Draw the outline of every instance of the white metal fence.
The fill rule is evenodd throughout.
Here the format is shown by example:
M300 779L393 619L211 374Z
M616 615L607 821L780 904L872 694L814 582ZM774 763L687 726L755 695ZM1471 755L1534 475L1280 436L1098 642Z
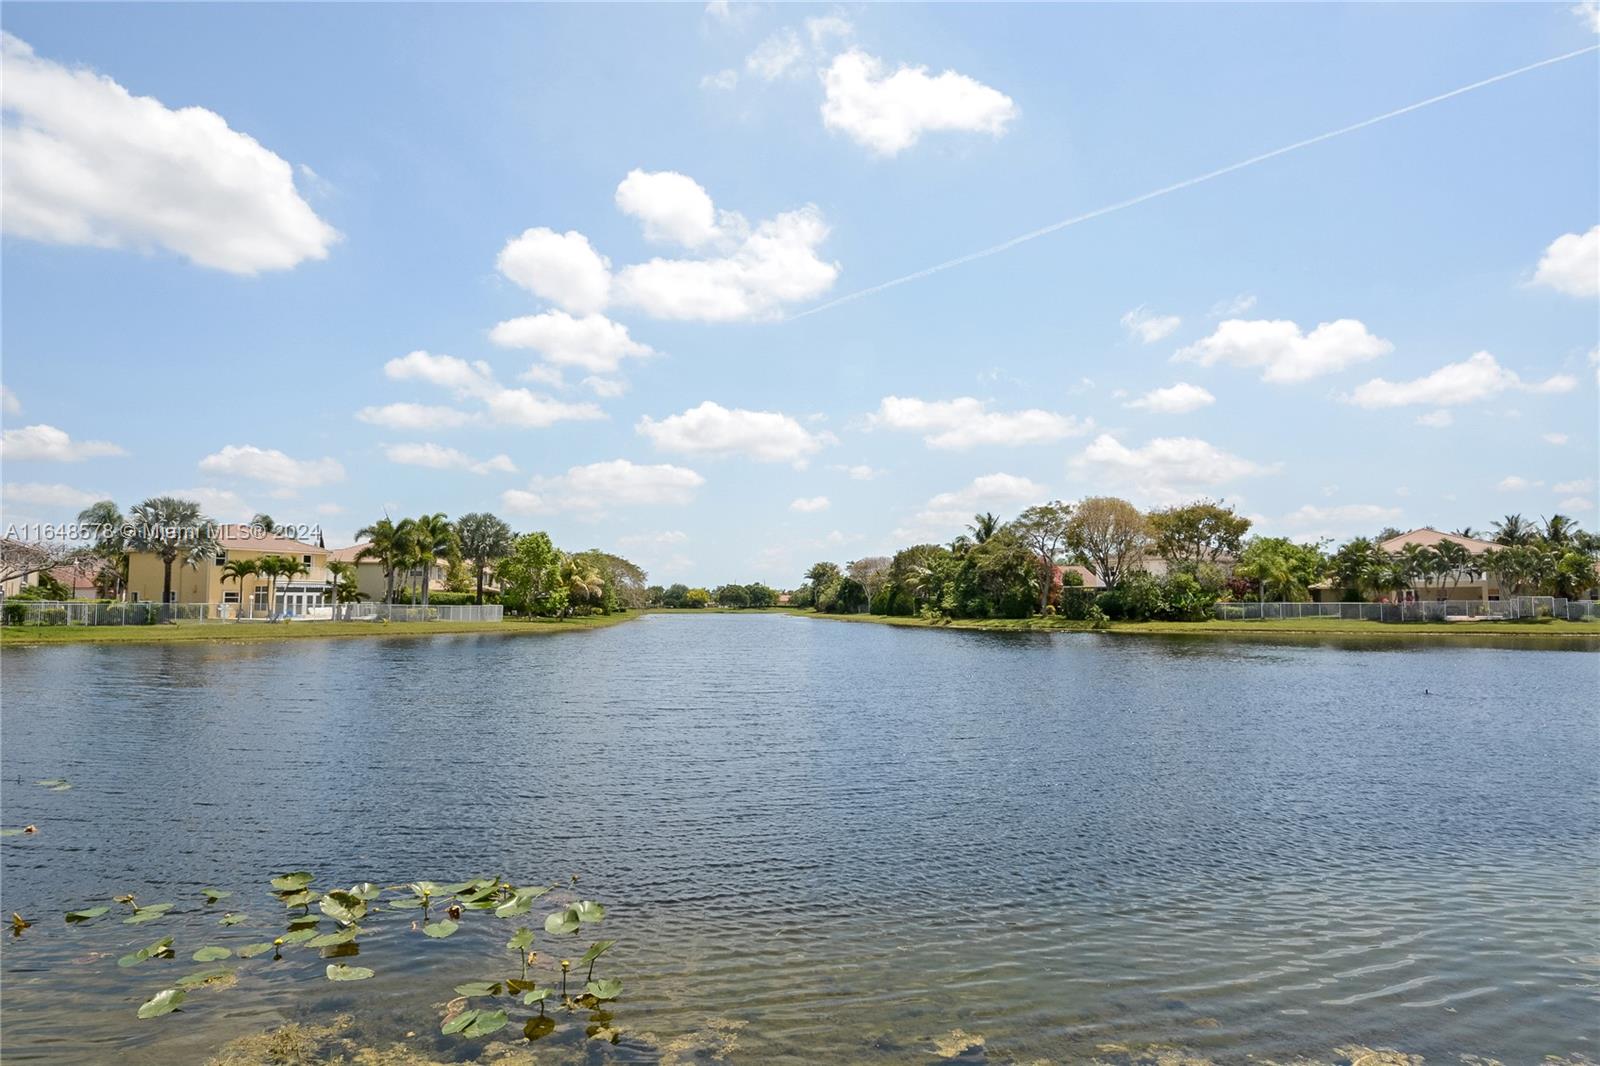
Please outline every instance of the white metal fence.
M1542 596L1521 596L1488 601L1478 600L1422 601L1398 604L1351 602L1302 603L1296 602L1228 602L1215 604L1215 617L1224 620L1293 620L1322 618L1392 622L1482 620L1509 620L1547 618L1600 622L1600 612L1595 601Z
M0 620L6 625L46 626L65 625L151 625L166 622L213 623L239 621L236 605L136 602L11 600L0 603ZM467 621L500 622L503 617L502 605L432 606L360 603L328 607L305 607L292 615L280 614L277 620L294 622L303 621ZM251 618L248 607L242 624L272 620L262 612Z

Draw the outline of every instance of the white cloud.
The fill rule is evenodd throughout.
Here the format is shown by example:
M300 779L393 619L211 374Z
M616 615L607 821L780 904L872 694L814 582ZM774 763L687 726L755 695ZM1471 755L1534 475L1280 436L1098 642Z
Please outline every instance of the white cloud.
M260 512L260 508L248 502L233 490L208 486L168 490L157 494L196 501L205 515L220 522L243 521Z
M491 341L501 347L534 349L549 363L559 366L574 366L593 372L615 372L624 358L643 358L654 354L652 347L631 339L627 327L595 312L578 318L558 309L539 314L521 317L498 323L490 333Z
M1181 317L1174 315L1163 315L1148 311L1144 306L1129 311L1122 316L1120 321L1130 334L1146 344L1154 343L1170 335L1178 329L1181 324Z
M451 391L458 400L474 399L483 402L486 416L495 423L523 428L543 428L562 421L585 421L605 418L604 413L593 403L568 403L521 388L507 388L497 381L491 367L483 361L470 362L456 357L417 350L385 363L385 375L394 380L419 381ZM445 409L408 404L402 415L420 411L436 413ZM424 428L418 424L401 428Z
M585 236L575 231L559 234L547 227L529 228L507 242L497 257L496 266L503 275L530 292L578 314L586 314L602 310L609 300L611 281L609 260L594 250Z
M167 248L199 265L243 275L290 268L307 259L323 259L339 235L297 193L292 166L210 110L194 106L173 110L151 97L134 96L114 80L87 69L73 69L36 56L29 45L8 33L0 33L5 73L2 98L7 121L0 133L0 153L6 158L0 183L5 231L16 236L58 244L137 249Z
M1215 397L1203 387L1181 382L1171 386L1152 390L1137 399L1124 404L1125 407L1141 409L1160 414L1180 414L1190 412L1215 403Z
M967 76L949 70L932 77L925 67L902 66L886 76L884 61L854 48L836 57L822 75L825 93L822 115L826 128L840 131L879 155L892 156L914 145L925 132L952 131L979 132L999 137L1019 112L1010 97Z
M1600 295L1600 224L1581 234L1571 233L1560 236L1548 246L1538 265L1533 280L1534 284L1542 284L1570 295L1584 297Z
M1210 318L1230 318L1242 315L1254 308L1257 303L1257 297L1250 293L1241 293L1229 299L1220 301L1213 305L1208 313Z
M1184 437L1154 438L1140 448L1129 448L1109 434L1101 434L1069 463L1074 474L1099 490L1103 487L1134 491L1155 503L1165 504L1199 496L1216 487L1237 480L1274 473L1280 466L1263 464L1229 453L1201 439Z
M615 398L626 393L628 386L625 380L614 378L608 378L595 375L591 375L584 378L581 383L592 391L599 398Z
M636 430L650 439L659 450L683 454L742 455L758 461L802 464L832 439L827 435L813 434L792 417L779 412L727 409L710 400L684 412L657 421L646 416L637 423Z
M1559 482L1552 486L1552 492L1559 494L1572 494L1593 492L1595 483L1587 478L1569 481Z
M700 83L700 88L721 91L730 91L737 86L739 78L738 70L727 68L715 73L702 76Z
M1576 387L1576 379L1568 375L1555 375L1541 382L1525 382L1514 372L1499 365L1493 355L1487 352L1478 352L1462 362L1448 364L1425 376L1405 382L1391 382L1382 378L1375 378L1357 387L1346 401L1368 409L1415 405L1426 405L1440 408L1463 405L1488 399L1509 390L1539 393L1563 393Z
M789 505L790 510L803 513L813 513L826 510L831 506L831 502L827 496L818 496L807 498L795 498Z
M6 482L0 489L0 496L11 502L63 509L75 512L83 509L94 503L108 498L107 494L81 490L61 483L18 483Z
M622 459L571 467L563 476L532 479L529 490L509 490L501 495L502 503L507 510L528 513L567 509L595 516L614 506L682 506L692 502L705 479L694 470L670 465L641 465Z
M0 457L10 461L32 460L74 462L98 457L123 455L124 451L120 446L106 441L73 441L68 433L56 427L44 423L7 430L0 435Z
M1580 18L1592 32L1600 33L1600 3L1595 0L1584 0L1571 8L1572 13Z
M1005 512L1022 505L1039 502L1047 498L1047 488L1025 477L1004 473L994 473L977 477L963 488L933 496L907 525L894 531L894 536L900 540L927 541L947 537L962 530L975 513L985 511Z
M1301 382L1388 354L1394 348L1391 342L1371 334L1362 322L1348 318L1320 324L1306 335L1296 323L1286 320L1252 320L1230 319L1220 323L1212 335L1177 351L1173 361L1185 361L1210 366L1220 362L1247 368L1262 367L1262 380L1277 383Z
M884 475L887 471L864 464L845 465L837 464L830 467L830 469L844 472L851 480L866 481L873 480Z
M1563 499L1556 505L1561 512L1584 512L1592 510L1596 504L1588 498L1575 496Z
M333 516L343 513L345 509L343 506L336 503L324 503L316 506L315 511L318 515L327 516Z
M385 445L385 456L393 463L443 470L462 470L476 474L484 474L492 472L515 473L516 468L510 457L502 453L481 462L456 449L426 442Z
M1542 434L1542 439L1547 443L1558 446L1564 445L1568 442L1569 438L1567 434L1558 432L1549 432Z
M313 487L343 480L345 472L341 464L333 458L297 460L277 449L263 449L253 445L228 445L216 453L204 457L198 464L200 470L208 474L247 478L289 488Z
M925 443L934 448L959 450L981 445L1020 445L1049 443L1084 434L1092 428L1092 421L1038 409L1004 412L989 411L984 401L971 397L961 397L948 401L927 401L916 398L889 396L881 401L879 410L869 417L870 424L896 430L921 432Z
M356 414L357 419L368 424L397 429L418 430L457 428L473 420L468 413L451 407L402 402L362 408Z
M1354 504L1322 506L1308 504L1283 516L1274 524L1302 540L1322 538L1339 538L1359 534L1370 534L1384 527L1397 524L1403 512L1401 508L1370 504Z
M798 34L790 27L770 35L746 58L745 67L747 72L766 81L774 81L788 74L801 72L807 51Z
M12 390L0 384L0 413L9 414L19 414L22 409L20 401Z
M1517 475L1509 475L1497 483L1495 487L1500 491L1522 491L1530 488L1543 486L1543 481L1532 481Z
M622 546L645 546L677 544L687 542L689 538L687 534L679 529L625 535L618 538L618 544Z
M1431 428L1446 428L1452 425L1454 420L1451 411L1442 408L1416 416L1416 424Z
M681 173L633 171L617 186L617 206L640 220L651 239L672 241L704 256L699 258L654 258L612 272L609 260L597 253L581 233L531 229L509 242L498 259L499 270L523 287L577 315L592 314L612 305L635 307L657 318L708 321L732 321L775 317L785 305L814 298L830 289L839 274L839 264L823 261L816 252L830 231L820 212L810 204L752 225L739 213L717 210L703 188Z

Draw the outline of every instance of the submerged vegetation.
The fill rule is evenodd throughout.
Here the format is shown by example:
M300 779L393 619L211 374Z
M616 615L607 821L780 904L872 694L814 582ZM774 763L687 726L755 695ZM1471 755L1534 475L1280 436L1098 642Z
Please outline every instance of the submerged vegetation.
M415 937L413 951L428 952L427 941L446 939L472 924L489 926L529 915L536 901L558 890L558 885L518 885L495 876L444 883L423 880L384 888L366 881L323 891L310 871L292 871L272 877L267 887L281 918L258 923L230 910L217 915L216 904L234 893L207 887L190 907L170 901L146 903L129 894L64 914L65 923L103 941L119 925L178 922L185 928L142 944L124 944L115 964L145 985L132 1014L145 1021L200 1007L189 995L198 990L231 988L238 980L237 965L212 966L173 976L181 958L206 965L235 960L249 967L270 967L314 952L321 969L302 967L296 975L340 983L369 981L385 973L382 958L367 960L362 950L377 944L392 951L398 938ZM589 938L606 917L605 905L590 899L570 899L549 912L541 923L552 948L541 956L530 925L514 924L502 950L489 951L481 960L483 979L457 983L437 1025L440 1035L476 1039L516 1026L526 1040L539 1040L566 1025L582 1024L584 1037L619 1042L621 1033L611 1012L624 990L621 978L595 975L596 966L617 941ZM14 914L12 936L24 939L37 920ZM236 943L206 943L226 934L205 929L238 930ZM396 979L414 981L402 965L395 967ZM124 908L120 920L113 917L113 905Z

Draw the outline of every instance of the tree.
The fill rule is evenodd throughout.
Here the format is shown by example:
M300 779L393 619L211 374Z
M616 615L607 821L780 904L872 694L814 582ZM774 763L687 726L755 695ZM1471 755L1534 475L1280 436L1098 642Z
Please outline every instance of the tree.
M269 616L276 616L278 610L276 593L278 580L282 578L292 579L293 577L307 572L306 566L297 558L280 555L267 555L256 561L258 575L268 578L269 585Z
M1564 548L1574 543L1576 536L1580 531L1575 520L1568 516L1558 513L1544 519L1541 534L1544 540L1552 546Z
M402 521L397 528L401 534L408 564L421 569L420 590L420 601L423 606L428 606L432 571L441 557L451 562L460 558L460 545L455 532L444 513L440 512Z
M1054 571L1057 557L1067 546L1073 509L1071 505L1058 500L1029 507L1008 526L1033 553L1039 566L1039 598L1038 610L1042 615L1048 605L1050 593L1054 583Z
M7 582L14 580L25 583L26 578L35 574L45 572L60 564L66 557L68 549L56 542L28 542L0 537L0 578Z
M913 615L922 610L924 606L937 599L944 562L953 558L952 552L941 545L923 544L903 549L894 556L890 566L890 595L887 613L899 615Z
M749 606L749 596L745 587L737 584L726 584L717 588L713 593L713 598L719 606L729 608L741 608Z
M496 570L502 586L502 601L516 611L533 614L554 615L564 613L567 602L567 592L561 581L562 557L546 533L536 532L517 537L509 554Z
M708 590L699 587L688 589L684 599L684 606L690 608L706 608L710 602L710 595Z
M836 564L829 562L819 562L812 565L806 572L806 578L811 588L813 605L818 610L823 610L830 605L842 576L841 570Z
M619 610L634 610L645 606L649 599L646 583L648 576L645 570L634 563L620 556L595 549L580 553L600 574L604 587L601 602L602 609L607 613Z
M475 603L482 605L486 570L510 553L513 536L511 529L507 523L490 513L474 512L461 516L454 524L461 554L473 564L476 588Z
M971 539L974 544L982 544L997 532L1001 524L999 519L995 514L984 512L986 513L975 514L973 522L966 527L971 535Z
M1201 564L1215 564L1224 557L1237 556L1252 523L1250 519L1240 515L1232 508L1206 498L1189 504L1153 511L1148 517L1156 554L1171 564L1197 568Z
M892 560L885 556L873 556L856 560L847 564L846 570L847 576L861 587L867 610L871 611L880 593L888 583Z
M687 586L680 583L675 583L664 590L661 598L663 605L672 608L681 608L685 606L686 597L689 590Z
M221 580L224 585L231 580L237 583L239 591L239 608L235 618L243 619L245 615L245 579L262 574L258 559L229 559L221 569Z
M372 559L380 563L385 574L385 603L395 603L395 575L398 568L404 564L405 543L399 527L387 516L355 532L357 540L366 542L355 555L357 561Z
M1463 578L1478 575L1475 558L1470 550L1466 546L1451 540L1441 540L1434 548L1441 585L1448 580L1450 591L1453 592Z
M575 555L564 558L561 568L561 578L566 587L568 614L578 604L588 605L600 602L605 586L600 572L590 560L581 555Z
M759 582L745 586L746 601L748 606L752 608L766 608L776 606L778 602L778 595L777 591Z
M1256 583L1262 597L1283 601L1303 601L1309 599L1309 587L1321 581L1328 571L1328 562L1319 545L1297 544L1285 538L1271 538L1257 536L1244 544L1234 571L1237 575L1251 579ZM1381 570L1368 578L1376 588Z
M1339 548L1329 561L1331 574L1342 588L1355 590L1358 596L1365 598L1375 590L1374 580L1379 570L1386 562L1386 558L1373 541L1364 537L1356 537Z
M1595 588L1598 582L1596 563L1589 555L1577 550L1567 550L1561 554L1554 569L1554 594L1569 599L1581 598L1587 592Z
M251 520L250 525L268 534L279 534L284 532L284 527L279 526L269 514L263 513L256 513Z
M1494 523L1494 542L1504 546L1521 546L1531 543L1536 535L1535 528L1519 514L1508 514L1500 521Z
M128 566L126 520L113 500L101 500L78 512L76 520L79 526L93 531L89 553L102 563L94 572L97 591L120 597L126 582Z
M1078 503L1069 523L1067 541L1069 549L1109 588L1118 584L1126 573L1142 564L1150 544L1147 521L1141 512L1127 501L1113 497L1090 497Z
M218 549L214 521L203 514L198 502L167 496L148 498L130 511L126 545L128 552L155 552L163 561L163 613L168 612L172 596L172 570L174 563L181 559L188 565L196 567L203 558L215 555Z
M353 564L333 559L327 565L333 583L333 603L337 605L353 604L366 597L359 591L356 568Z

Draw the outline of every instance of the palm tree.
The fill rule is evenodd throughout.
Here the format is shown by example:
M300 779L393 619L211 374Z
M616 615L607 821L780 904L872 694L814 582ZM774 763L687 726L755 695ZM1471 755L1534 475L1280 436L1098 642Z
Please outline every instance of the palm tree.
M262 573L259 559L231 559L223 565L221 572L222 583L225 584L230 580L237 582L239 589L239 610L236 617L241 620L244 616L245 603L244 586L246 578L258 576Z
M1409 542L1404 544L1396 560L1397 569L1406 580L1405 589L1414 589L1416 583L1419 578L1423 579L1425 586L1432 567L1431 550L1424 546Z
M604 581L597 569L587 560L579 556L567 556L562 567L562 578L568 590L568 610L570 614L573 605L581 603L586 605L597 601L602 597L604 590Z
M1479 532L1470 526L1465 526L1453 531L1452 535L1470 539L1483 539Z
M269 514L263 513L257 513L251 518L250 526L259 528L263 533L274 534L283 532L283 527L279 526Z
M333 602L335 606L355 603L364 598L357 585L356 568L353 564L337 560L330 560L327 565L332 579ZM339 613L335 609L335 617Z
M103 564L96 569L95 579L96 590L119 598L126 583L128 565L126 520L113 500L101 500L78 512L76 523L92 531L93 547L87 550Z
M149 498L133 508L129 515L126 550L130 552L149 551L159 555L163 563L163 613L167 615L172 597L172 567L181 557L187 565L196 566L204 558L215 555L218 548L214 521L203 514L198 502L167 496Z
M966 527L972 535L973 541L977 544L983 544L998 531L1000 524L998 517L991 513L974 514L974 521Z
M476 604L483 604L485 573L489 566L510 554L513 537L509 525L494 515L486 513L469 513L456 520L455 527L462 554L473 562L476 580Z
M1494 542L1504 546L1521 546L1530 543L1536 535L1534 527L1519 514L1508 514L1501 521L1494 523Z
M407 553L414 564L421 567L420 601L423 606L428 606L431 572L441 556L454 563L460 559L461 549L457 534L443 512L401 521L400 526L409 549Z
M368 542L354 555L357 561L372 559L378 561L383 567L386 582L385 603L394 603L394 582L396 569L404 560L404 539L395 523L387 517L357 531L356 540Z
M1464 576L1475 574L1474 565L1474 557L1467 547L1457 542L1449 540L1442 540L1434 547L1441 587L1448 578L1452 593Z
M1576 522L1570 517L1558 513L1544 519L1542 533L1544 540L1553 546L1564 547L1571 543L1579 531Z

